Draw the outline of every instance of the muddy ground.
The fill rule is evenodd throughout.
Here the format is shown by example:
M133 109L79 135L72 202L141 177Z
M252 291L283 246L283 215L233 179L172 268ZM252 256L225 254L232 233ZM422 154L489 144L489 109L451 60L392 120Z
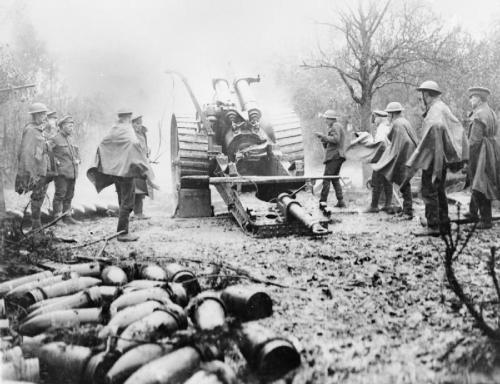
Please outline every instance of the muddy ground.
M274 316L259 321L282 336L296 338L302 357L301 367L277 383L385 383L498 382L493 378L475 372L490 374L496 358L495 350L475 327L465 308L459 304L445 282L440 250L444 249L440 239L413 237L410 232L421 228L419 220L405 221L384 213L372 214L354 213L368 204L368 194L350 194L348 213L334 212L334 219L340 221L330 225L333 234L319 239L292 236L284 238L258 239L246 235L227 215L198 219L174 219L170 217L171 205L168 201L146 201L145 210L151 220L131 222L131 231L141 236L138 242L129 244L111 241L105 250L105 255L126 260L133 251L139 260L152 260L161 264L175 260L194 269L199 275L214 274L213 266L202 261L227 262L246 270L255 276L285 285L290 288L266 287L274 302ZM465 253L456 262L458 274L465 282L465 290L484 300L493 298L493 291L486 277L485 263L488 247L498 242L499 226L474 236ZM111 234L115 229L117 218L109 217L83 221L79 226L55 229L55 235L74 238L81 243ZM259 379L247 369L242 357L236 351L228 360L243 382L258 383ZM70 251L74 255L93 256L103 247L102 243ZM423 214L423 205L417 200L415 206L418 214ZM201 263L186 262L184 258L201 259ZM209 279L201 277L201 283L208 287ZM59 244L58 248L63 249L73 245ZM242 277L241 283L251 283ZM234 273L222 270L218 273Z

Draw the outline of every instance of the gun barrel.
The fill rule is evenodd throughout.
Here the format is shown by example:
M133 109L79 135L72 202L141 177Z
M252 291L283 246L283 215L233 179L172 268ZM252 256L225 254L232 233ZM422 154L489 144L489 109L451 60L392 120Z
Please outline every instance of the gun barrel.
M286 193L283 193L278 196L278 203L281 209L284 213L287 218L292 218L300 222L305 226L311 230L314 235L324 235L328 233L328 230L325 228L316 220L309 214L306 211L299 202Z

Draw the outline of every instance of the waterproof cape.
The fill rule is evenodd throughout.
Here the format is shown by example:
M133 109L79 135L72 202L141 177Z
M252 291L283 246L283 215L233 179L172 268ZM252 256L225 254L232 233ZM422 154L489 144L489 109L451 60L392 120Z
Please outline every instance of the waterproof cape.
M386 141L381 141L375 142L370 134L366 132L359 132L356 139L352 141L345 151L345 155L346 159L351 160L360 161L364 163L376 163L381 157L386 147Z
M490 200L500 200L500 134L498 125L498 121L495 114L487 104L483 104L475 110L472 116L471 130L469 135L470 143L469 177L471 185L471 189L482 193Z
M469 157L469 151L467 138L464 130L460 122L452 113L448 106L438 98L431 106L424 117L422 129L423 134L422 138L415 151L408 161L406 166L410 167L409 178L419 169L427 170L432 166L432 181L434 182L441 176L443 168L447 166L453 171L457 171L461 166Z
M151 168L133 128L131 124L123 124L117 123L108 134L101 142L98 148L94 162L87 172L87 177L95 186L98 192L113 183L113 176L139 178L147 178L152 180L154 176Z
M388 136L390 143L380 158L372 167L376 171L380 173L389 181L401 185L409 175L409 169L406 165L406 163L414 151L418 143L418 139L412 126L406 119L399 117L392 122L392 129Z

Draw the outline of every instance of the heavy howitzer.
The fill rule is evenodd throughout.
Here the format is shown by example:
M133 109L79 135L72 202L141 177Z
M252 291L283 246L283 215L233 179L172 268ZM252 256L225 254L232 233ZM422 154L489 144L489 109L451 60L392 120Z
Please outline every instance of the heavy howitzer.
M246 231L260 237L301 234L323 235L328 233L328 220L318 211L316 216L312 216L296 198L296 191L315 179L331 179L339 176L304 177L304 161L302 131L299 120L292 111L282 115L272 126L261 119L263 114L251 89L251 84L260 81L260 77L238 77L231 86L227 79L217 78L212 81L214 93L213 101L201 107L185 77L176 72L168 71L179 76L185 85L196 111L196 117L173 115L171 123L171 138L172 172L174 187L178 201L176 215L180 217L212 216L210 185L216 188L235 220ZM257 190L255 195L246 192Z

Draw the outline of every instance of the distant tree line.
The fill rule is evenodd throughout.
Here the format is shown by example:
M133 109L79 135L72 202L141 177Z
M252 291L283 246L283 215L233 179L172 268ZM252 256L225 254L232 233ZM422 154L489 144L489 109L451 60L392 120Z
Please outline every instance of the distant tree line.
M491 106L498 110L500 105L500 28L492 26L488 34L481 38L473 38L469 33L458 26L447 25L444 20L434 13L427 3L420 0L391 0L383 2L372 1L356 3L335 14L331 20L318 20L318 25L325 28L325 38L320 39L310 54L305 54L302 63L286 62L275 69L281 85L288 88L293 96L293 102L304 123L306 144L317 145L311 133L321 128L322 123L316 114L329 108L335 109L341 114L345 124L349 124L355 130L371 130L370 117L372 109L382 109L391 101L399 101L406 107L405 113L419 132L421 123L421 112L418 107L416 86L428 78L438 82L443 91L443 98L462 121L467 125L467 116L470 110L466 89L474 85L486 86L492 90ZM313 150L318 161L322 151Z

